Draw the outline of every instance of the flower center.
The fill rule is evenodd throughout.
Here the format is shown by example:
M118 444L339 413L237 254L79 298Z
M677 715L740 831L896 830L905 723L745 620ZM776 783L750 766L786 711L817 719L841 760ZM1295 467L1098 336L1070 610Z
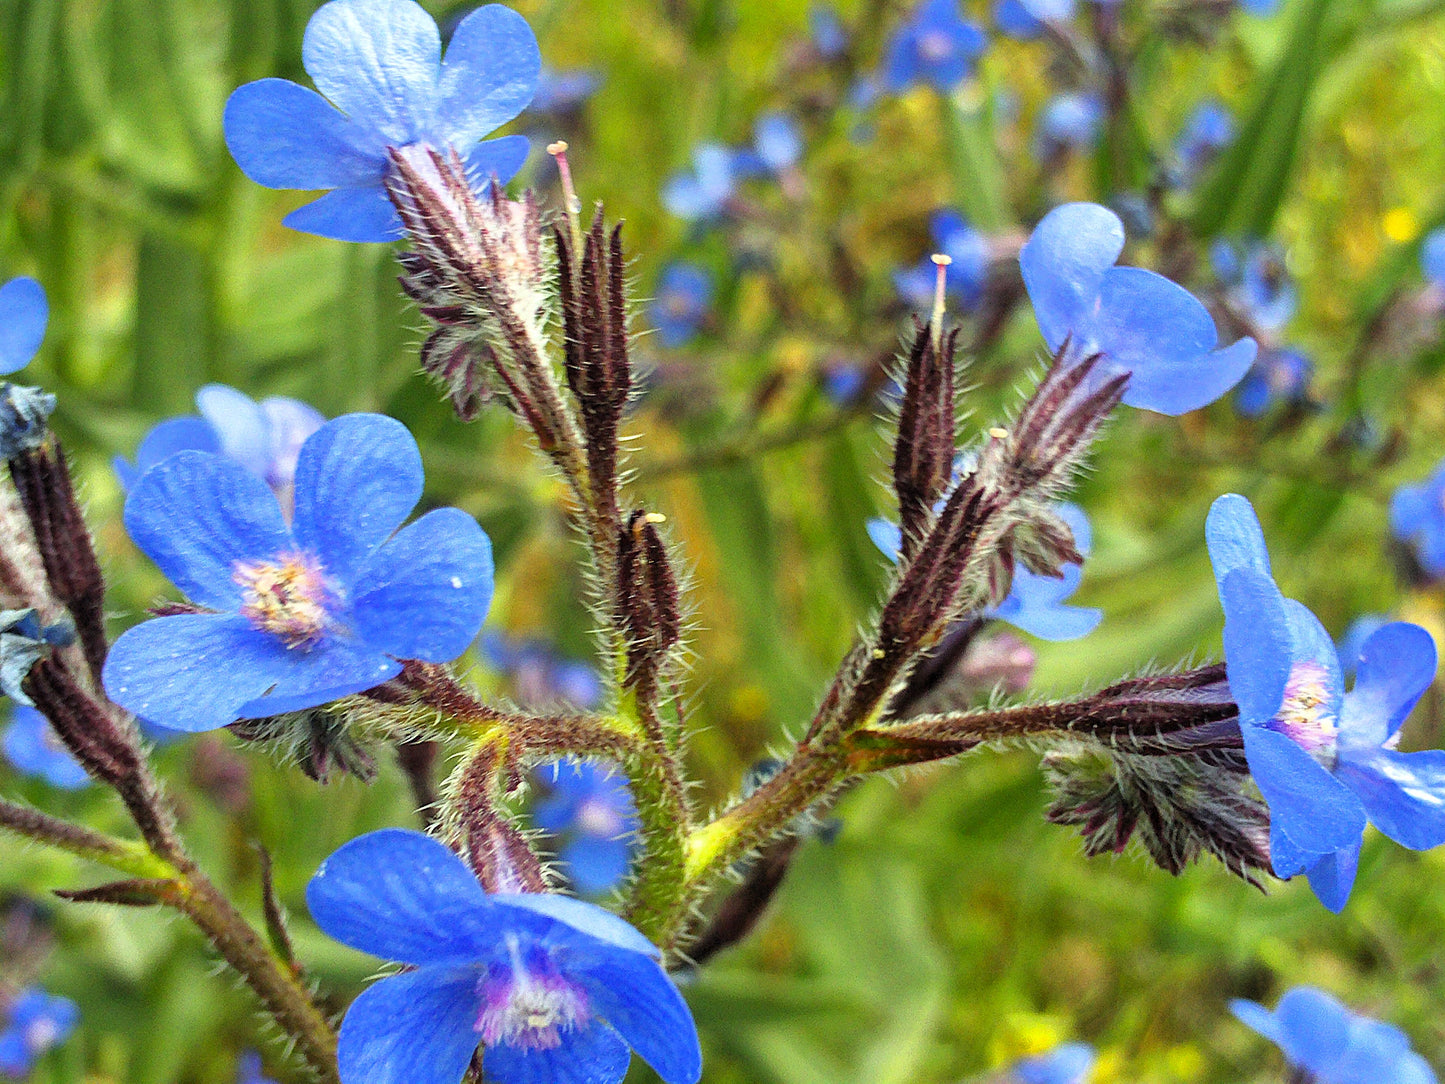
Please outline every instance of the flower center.
M42 1017L31 1022L24 1032L24 1042L31 1053L39 1054L45 1052L53 1045L59 1037L59 1029L53 1020Z
M1338 720L1330 700L1326 670L1315 662L1301 662L1293 667L1287 681L1283 703L1270 724L1271 728L1283 733L1327 768L1334 764L1338 730Z
M475 1027L487 1047L498 1043L527 1050L548 1050L557 1048L562 1042L563 1033L588 1026L592 1017L586 992L559 973L546 957L534 962L523 962L515 940L509 943L511 964L493 965L477 985L482 1005Z
M243 591L242 614L258 629L280 637L289 648L311 647L319 641L328 622L330 604L335 600L325 576L313 557L302 553L284 554L277 562L238 563L233 570L233 578Z
M622 817L614 805L602 797L592 797L580 803L577 810L576 821L577 829L583 834L605 839L614 839L622 833L624 826Z
M948 58L953 51L953 39L947 32L936 30L925 33L920 36L918 43L919 52L926 61L939 62Z

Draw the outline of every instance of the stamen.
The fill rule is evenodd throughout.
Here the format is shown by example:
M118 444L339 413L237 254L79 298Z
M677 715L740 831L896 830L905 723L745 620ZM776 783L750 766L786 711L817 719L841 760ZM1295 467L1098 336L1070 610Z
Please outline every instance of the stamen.
M561 1045L563 1033L588 1026L591 1019L590 1003L584 991L559 973L545 956L535 960L523 960L516 938L509 938L510 964L493 965L477 984L482 1006L475 1027L486 1046L499 1043L527 1050L551 1050Z
M330 607L336 600L324 574L308 554L283 554L277 562L238 563L233 570L233 579L243 591L242 613L258 629L280 637L288 648L309 648L319 641L328 623Z

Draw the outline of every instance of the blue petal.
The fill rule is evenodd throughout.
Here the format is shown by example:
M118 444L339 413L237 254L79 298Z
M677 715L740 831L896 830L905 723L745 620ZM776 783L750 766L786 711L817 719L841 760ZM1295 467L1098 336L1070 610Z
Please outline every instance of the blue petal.
M536 937L557 944L566 944L582 952L609 955L619 949L656 959L661 951L639 932L620 917L594 904L555 894L499 894L487 897L494 903L514 909L514 913L506 920L530 930Z
M529 139L523 135L510 135L496 139L484 141L460 153L468 176L474 188L480 190L485 188L486 184L494 179L501 184L506 184L515 176L525 162L531 147Z
M1306 852L1293 843L1282 831L1279 822L1270 824L1270 852L1271 867L1276 876L1286 880L1306 871L1309 866L1319 860L1320 855Z
M316 432L303 446L298 461L295 479L294 531L298 543L321 558L327 572L347 587L355 583L359 569L404 520L422 496L423 466L415 440L401 422L379 414L353 414L334 419Z
M1275 1014L1258 1003L1242 999L1230 1000L1229 1006L1231 1013L1248 1027L1277 1045L1282 1045L1282 1033L1280 1021Z
M631 845L626 838L607 839L584 835L569 842L560 851L559 858L564 863L568 877L578 892L590 895L602 893L616 886L627 875L631 856Z
M1367 818L1358 798L1306 752L1283 734L1257 726L1241 726L1250 773L1268 803L1272 829L1277 828L1289 841L1307 854L1326 855L1358 844Z
M303 41L303 64L320 91L355 122L376 132L390 146L401 147L426 135L435 118L440 60L440 36L431 15L411 0L332 0L317 10L307 25Z
M124 489L132 490L140 477L153 467L170 456L182 451L197 451L212 454L220 453L220 445L215 431L204 419L192 416L184 416L164 420L153 427L142 440L136 452L134 466L117 457L113 465Z
M870 538L881 552L893 562L897 563L901 551L902 539L900 525L881 518L871 518L866 525Z
M1000 611L996 617L1040 639L1052 642L1064 642L1078 639L1091 633L1101 622L1103 614L1101 609L1057 604L1045 607L1022 607L1011 615Z
M352 609L357 634L371 645L395 657L447 663L462 654L476 637L489 608L493 587L493 566L490 540L473 518L457 508L443 508L428 513L390 538L356 573L357 594Z
M1291 644L1284 600L1273 581L1247 567L1227 573L1220 586L1220 595L1225 615L1224 644L1228 684L1245 722L1259 727L1272 719L1282 704L1292 664Z
M460 152L470 148L477 140L516 116L532 101L540 73L541 59L535 35L523 16L496 3L473 10L459 23L450 40L441 69L436 121L440 136Z
M1407 753L1378 749L1368 753L1354 754L1340 760L1335 773L1361 800L1370 820L1381 832L1403 846L1416 850L1427 850L1445 843L1445 751L1435 750Z
M487 1048L483 1058L484 1079L491 1084L621 1084L631 1061L627 1045L612 1028L598 1020L592 1020L587 1026L562 1033L560 1045L552 1049L520 1049L512 1045L498 1044Z
M1112 211L1093 203L1071 203L1054 209L1041 220L1019 253L1022 274L1042 334L1051 348L1057 350L1072 331L1076 339L1089 339L1090 323L1106 274L1123 250L1125 237L1122 223ZM1077 342L1086 351L1095 345L1090 340Z
M1080 506L1071 502L1060 502L1054 506L1054 510L1070 529L1073 536L1076 549L1086 557L1092 550L1092 528L1088 516Z
M242 594L233 577L237 563L270 560L292 547L292 538L273 494L260 479L229 459L188 450L172 456L142 475L125 504L124 521L132 540L190 600L200 605L223 610L240 608Z
M287 397L268 397L259 403L268 429L268 457L265 474L266 481L275 489L289 489L293 486L296 467L301 446L326 422L325 416L308 404Z
M1338 914L1343 910L1348 900L1356 876L1360 851L1360 843L1323 857L1308 868L1308 880L1313 891L1324 906L1333 913Z
M317 189L356 186L379 181L386 170L385 143L373 132L351 121L316 92L284 79L268 78L242 85L228 98L223 119L226 144L241 171L255 183L275 189Z
M1258 347L1254 339L1246 337L1183 365L1151 364L1142 371L1144 377L1132 376L1122 402L1140 409L1148 409L1167 416L1177 416L1206 406L1222 397L1242 380L1256 359Z
M340 1029L337 1054L339 1074L343 1084L460 1084L480 1040L475 1025L481 1008L477 987L480 976L476 968L429 968L385 978L363 991L350 1006Z
M1390 515L1392 530L1396 537L1406 541L1412 538L1437 514L1430 501L1431 489L1424 485L1404 485L1395 491L1391 501Z
M1083 1084L1089 1076L1096 1060L1094 1049L1083 1043L1065 1043L1042 1055L1022 1060L1014 1065L1012 1072L1021 1084Z
M270 458L270 437L269 424L260 406L251 398L233 387L221 384L208 384L198 389L195 399L199 411L218 436L222 453L259 477L264 477Z
M587 965L578 976L586 987L595 1009L668 1084L694 1084L701 1077L701 1055L697 1033L689 1008L677 988L655 960L631 953L612 953L595 963Z
M1308 987L1295 987L1282 997L1276 1009L1280 1031L1279 1045L1291 1062L1317 1072L1335 1063L1344 1053L1348 1043L1352 1014L1335 999L1321 991Z
M371 645L336 636L325 636L313 647L289 649L278 638L270 637L276 653L272 669L273 683L264 693L242 704L239 710L239 718L259 718L318 706L376 687L401 672L401 664Z
M1433 638L1424 628L1404 622L1393 622L1380 628L1366 640L1355 662L1356 684L1345 698L1340 734L1341 747L1377 748L1397 731L1423 694L1433 683L1437 668L1437 656Z
M477 940L490 941L497 920L486 893L460 858L438 841L415 831L393 828L371 832L349 841L326 859L306 887L307 906L314 920L331 938L372 955L418 965L447 964L474 959Z
M1284 604L1291 640L1291 656L1294 663L1308 662L1323 671L1323 681L1328 699L1327 708L1338 720L1343 708L1343 675L1333 641L1312 611L1296 600L1285 599Z
M1206 541L1217 584L1221 586L1227 573L1242 568L1251 569L1266 577L1271 576L1271 568L1262 528L1250 502L1239 494L1226 494L1216 499L1211 506L1206 523Z
M404 235L402 224L380 182L372 186L339 188L289 213L283 220L283 225L298 231L336 240L360 243L385 243L401 239Z
M28 364L40 347L48 320L48 303L43 289L34 278L18 277L0 287L0 376L12 373Z
M254 630L246 619L237 615L194 614L155 618L129 629L115 642L104 664L103 682L109 697L134 714L167 728L187 732L199 732L223 727L239 719L242 706L264 693L287 667L286 650L275 637Z
M90 782L90 777L82 765L54 738L47 718L33 708L21 705L16 707L0 741L6 757L16 769L25 774L39 777L57 788L69 790L82 788Z

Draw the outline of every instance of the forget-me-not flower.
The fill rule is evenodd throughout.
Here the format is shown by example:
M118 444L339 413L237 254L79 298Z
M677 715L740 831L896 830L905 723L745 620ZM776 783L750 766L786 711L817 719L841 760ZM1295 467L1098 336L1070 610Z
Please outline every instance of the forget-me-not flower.
M51 995L37 988L23 990L10 1006L4 1030L0 1034L0 1074L18 1078L29 1076L37 1059L69 1037L78 1020L78 1007L67 998Z
M934 212L930 224L933 252L948 256L951 262L945 266L945 290L963 309L970 310L979 303L987 279L989 263L989 245L987 237L956 212L947 209ZM913 267L894 273L895 286L902 298L914 308L927 311L933 305L938 267L929 255Z
M664 268L658 280L655 296L646 306L648 320L657 331L662 344L669 348L681 347L693 338L710 308L714 287L711 273L700 265L684 262L674 262Z
M1220 349L1215 323L1201 302L1185 289L1150 270L1114 265L1124 247L1124 228L1118 216L1100 205L1085 203L1060 205L1043 218L1019 253L1022 273L1044 340L1056 352L1068 341L1074 358L1103 355L1091 378L1096 384L1123 371L1131 374L1122 402L1168 415L1182 414L1213 402L1239 382L1255 359L1256 343L1247 337Z
M455 151L476 183L511 180L526 158L529 143L522 135L478 142L520 113L532 99L541 65L535 36L523 17L498 3L477 8L458 23L443 59L439 31L433 18L414 0L330 0L310 17L303 40L302 61L320 93L283 79L269 78L246 84L232 93L224 112L225 141L242 172L259 185L281 189L332 189L329 193L289 214L284 221L290 228L344 241L383 242L401 238L403 228L384 188L390 165L388 151L427 148Z
M253 474L226 457L182 451L147 472L128 495L124 519L131 538L203 612L166 615L137 625L115 641L102 675L111 699L144 718L170 729L194 732L222 727L240 718L256 718L312 707L374 687L400 673L402 658L446 663L466 651L485 617L492 590L491 544L474 519L455 508L438 509L401 528L423 492L422 462L414 439L401 423L382 415L354 414L331 420L302 445L296 471L293 520L288 523L274 494Z
M1298 405L1306 400L1313 366L1309 358L1296 350L1267 348L1259 353L1255 362L1235 390L1234 403L1236 410L1244 417L1257 418L1276 405Z
M1096 1058L1095 1051L1087 1044L1075 1042L1063 1044L1041 1055L1022 1059L1010 1068L1010 1079L1018 1084L1085 1084L1093 1068Z
M619 1084L628 1071L631 1047L669 1084L694 1084L701 1076L701 1056L695 1026L685 1002L658 962L658 950L623 920L593 904L553 894L486 894L465 864L441 843L417 832L387 828L350 841L325 861L306 889L311 916L325 932L348 946L416 968L373 983L350 1007L340 1030L338 1057L342 1084L458 1084L481 1044L485 1079L501 1084L545 1084L562 1081Z
M1400 486L1392 496L1390 514L1392 532L1397 539L1411 546L1422 569L1432 579L1445 578L1445 461L1442 461L1430 476L1419 483Z
M34 278L18 277L7 282L0 289L0 377L11 374L27 365L37 352L43 339L48 319L48 303L43 289Z
M615 887L627 873L632 851L632 841L638 824L633 799L624 777L596 763L563 760L536 773L546 791L533 808L533 819L538 827L561 840L558 855L573 886L582 893L595 895Z
M46 717L33 707L17 705L0 741L6 758L17 770L27 775L38 776L57 788L70 790L85 787L90 781L89 775L58 738Z
M1409 1038L1395 1026L1356 1013L1322 990L1301 986L1284 993L1273 1013L1256 1002L1236 998L1230 1005L1232 1013L1243 1023L1278 1046L1292 1066L1304 1071L1315 1084L1436 1084L1438 1078L1422 1057L1411 1050Z
M959 0L926 0L895 33L887 47L882 74L884 86L892 92L899 92L914 84L925 83L943 91L951 90L971 74L976 58L986 49L987 37L977 25L961 17Z
M1249 770L1269 806L1272 868L1282 878L1306 872L1317 896L1331 911L1341 911L1353 885L1366 816L1380 831L1404 846L1421 851L1445 843L1445 751L1396 753L1399 727L1434 679L1437 655L1430 635L1418 626L1397 622L1383 626L1366 641L1358 657L1354 688L1346 694L1337 649L1313 613L1300 603L1284 598L1273 580L1262 531L1249 501L1232 493L1213 502L1205 531L1225 616L1224 641L1228 686L1237 705Z

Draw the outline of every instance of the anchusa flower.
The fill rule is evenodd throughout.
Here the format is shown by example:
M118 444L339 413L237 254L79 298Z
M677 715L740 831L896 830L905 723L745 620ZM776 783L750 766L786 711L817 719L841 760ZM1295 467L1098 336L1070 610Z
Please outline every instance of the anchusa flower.
M942 91L950 91L972 73L975 61L988 45L986 35L977 25L961 17L959 0L926 0L895 33L887 47L882 76L885 89L897 93L915 84L928 84Z
M73 622L67 617L46 626L34 608L12 610L0 610L0 693L22 705L33 706L31 699L23 690L22 685L32 666L53 648L72 644L77 637Z
M78 1022L78 1007L67 998L51 995L37 988L23 990L9 1007L4 1030L0 1034L0 1074L16 1078L29 1075L38 1059L51 1049L64 1043Z
M1286 879L1304 871L1321 903L1336 913L1344 907L1354 881L1366 815L1380 831L1404 846L1421 851L1445 843L1445 751L1395 752L1400 727L1435 676L1437 655L1430 635L1418 626L1397 622L1384 625L1366 640L1357 661L1355 687L1345 694L1337 650L1316 617L1300 603L1283 597L1272 577L1262 532L1249 501L1232 493L1217 499L1210 511L1205 531L1225 616L1224 641L1228 687L1237 704L1249 771L1269 806L1271 862L1276 875Z
M528 109L531 113L567 114L579 110L601 85L601 79L595 72L583 70L557 71L543 64L538 73L535 90Z
M103 680L112 699L136 714L166 728L193 732L317 706L373 687L400 673L403 658L445 663L466 651L485 617L493 587L490 542L473 519L456 508L436 509L398 530L423 493L422 463L415 441L401 423L380 415L355 414L329 421L303 444L297 463L293 520L287 523L275 496L259 478L224 456L179 452L144 474L126 500L125 523L132 538L189 598L193 612L172 612L129 629L116 641L104 665Z
M267 397L258 402L234 388L219 383L202 386L195 398L199 416L184 416L163 420L149 431L138 446L134 464L116 456L112 464L123 487L129 491L146 471L171 455L188 450L225 455L265 481L288 507L301 445L327 420L321 413L302 401L285 397Z
M705 267L687 262L675 262L666 266L659 277L654 297L646 307L647 319L657 331L663 347L674 348L684 345L694 337L710 308L714 290L712 275Z
M1089 380L1091 388L1120 373L1131 374L1122 402L1168 415L1181 414L1212 403L1240 381L1256 357L1256 343L1248 337L1220 349L1215 323L1201 302L1185 289L1146 268L1115 266L1125 241L1123 225L1115 213L1097 204L1073 203L1055 208L1039 223L1019 254L1021 269L1041 332L1050 348L1059 352L1068 343L1072 358L1102 355Z
M6 758L17 770L27 775L40 777L56 788L70 790L82 788L90 782L90 777L82 766L63 745L44 715L32 707L19 705L15 709L0 741Z
M990 253L988 238L957 212L945 209L934 212L930 222L933 252L948 256L951 262L945 266L945 291L961 309L970 310L977 306L987 281ZM930 255L911 268L893 273L895 286L900 296L912 307L926 311L933 305L937 274L937 266Z
M529 708L540 709L560 704L581 710L589 710L598 707L603 694L601 679L594 667L585 661L562 656L548 643L540 639L512 637L500 632L488 632L483 634L482 645L486 660L509 679L514 697Z
M1352 1011L1328 993L1302 985L1285 992L1273 1013L1256 1002L1240 999L1232 1001L1229 1008L1240 1021L1281 1048L1287 1062L1317 1084L1437 1084L1436 1074L1420 1055L1411 1050L1409 1038L1397 1027Z
M1283 250L1276 243L1255 241L1243 244L1219 238L1211 247L1211 261L1217 277L1226 290L1228 300L1244 317L1261 330L1271 332L1280 330L1292 319L1298 307L1298 294L1293 278L1288 271Z
M262 1060L259 1054L253 1050L244 1051L238 1060L237 1075L237 1084L276 1084L276 1082L265 1076Z
M1047 25L1064 23L1072 19L1075 11L1075 0L996 0L993 9L994 20L999 30L1007 36L1024 41L1037 39L1043 35Z
M803 136L795 120L785 114L774 112L761 116L755 125L753 146L735 151L734 170L739 176L781 175L795 167L801 158L804 149Z
M1422 570L1430 580L1445 578L1445 461L1442 461L1429 477L1418 483L1401 485L1392 496L1390 514L1392 532L1397 539L1410 547Z
M1177 186L1183 188L1191 187L1225 147L1233 141L1235 134L1235 124L1232 116L1226 108L1216 101L1209 100L1200 103L1190 115L1175 145L1175 170L1170 180Z
M1087 1044L1074 1042L1062 1044L1043 1054L1018 1061L1009 1069L1009 1080L1018 1084L1086 1084L1096 1060L1095 1050Z
M709 222L721 217L735 193L738 178L736 153L733 149L718 143L702 143L694 149L691 170L676 173L665 182L661 194L662 203L670 213L687 221Z
M1296 350L1283 348L1266 348L1259 353L1255 362L1235 390L1233 402L1236 409L1243 417L1259 418L1274 406L1298 406L1307 402L1313 365L1309 358Z
M478 141L519 114L533 98L540 69L540 54L531 28L519 14L496 3L480 7L458 22L443 59L439 31L432 17L414 0L330 0L311 16L303 41L302 61L320 93L286 80L270 78L243 85L231 95L224 113L225 141L242 172L261 186L283 189L332 189L329 193L289 214L284 221L294 229L344 241L383 242L400 238L403 228L384 187L391 165L388 151L457 153L471 179L509 181L524 163L529 147L525 136Z
M1047 162L1069 152L1082 152L1092 147L1097 140L1105 115L1104 103L1098 94L1090 92L1067 92L1055 96L1048 101L1039 118L1036 139L1035 153L1040 160Z
M573 886L582 893L595 895L615 887L627 873L632 850L632 838L638 824L633 800L624 778L596 763L565 760L539 770L536 774L544 792L532 810L534 823L560 841L558 855Z
M306 889L312 917L326 933L347 945L414 968L376 982L353 1002L341 1027L338 1054L342 1084L459 1084L480 1044L485 1078L498 1084L542 1084L551 1080L618 1084L627 1073L632 1048L669 1084L694 1084L701 1076L701 1056L695 1026L684 1000L658 962L658 950L623 920L592 904L559 895L486 893L460 858L434 839L409 830L385 829L351 840L325 861Z

